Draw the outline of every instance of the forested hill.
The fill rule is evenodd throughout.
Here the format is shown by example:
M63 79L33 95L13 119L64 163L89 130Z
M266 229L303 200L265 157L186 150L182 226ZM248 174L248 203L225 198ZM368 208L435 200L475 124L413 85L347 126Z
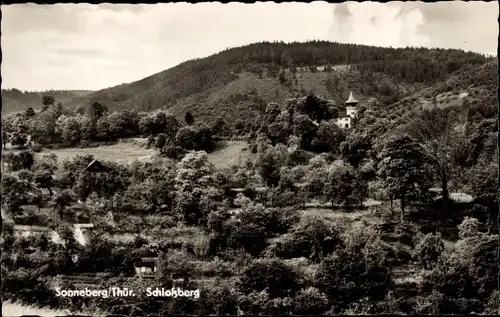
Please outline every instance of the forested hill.
M355 90L359 100L375 96L379 101L389 104L446 79L455 71L474 68L488 62L487 58L479 54L455 50L414 48L396 49L317 41L302 43L260 43L229 49L206 58L192 60L138 81L102 90L67 102L65 106L73 108L95 101L105 105L111 110L125 109L150 110L169 107L174 114L181 116L187 111L191 111L198 118L214 118L218 116L246 118L257 114L264 109L266 104L271 101L281 102L290 97L302 96L310 91L340 102L345 98L350 90Z
M1 89L2 101L2 113L6 114L23 111L30 107L35 108L42 108L43 96L52 96L59 102L65 104L73 99L84 96L92 92L88 90L52 90L41 92L24 92L17 89Z

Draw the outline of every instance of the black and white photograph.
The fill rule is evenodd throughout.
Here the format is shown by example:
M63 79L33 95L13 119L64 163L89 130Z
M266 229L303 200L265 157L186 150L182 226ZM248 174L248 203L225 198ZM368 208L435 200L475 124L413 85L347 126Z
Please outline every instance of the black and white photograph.
M2 316L113 316L374 315L378 314L421 315L467 314L500 315L500 251L498 77L499 7L498 1L386 2L312 2L101 4L1 4L1 94L2 102L1 209L2 231L1 238Z

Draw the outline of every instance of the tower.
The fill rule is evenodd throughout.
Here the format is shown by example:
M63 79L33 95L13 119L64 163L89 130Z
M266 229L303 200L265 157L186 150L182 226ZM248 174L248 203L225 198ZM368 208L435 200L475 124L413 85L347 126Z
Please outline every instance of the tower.
M358 110L356 106L357 106L358 102L356 99L354 99L352 91L351 90L348 100L345 102L346 106L346 114L352 118L352 119L356 119L358 114Z

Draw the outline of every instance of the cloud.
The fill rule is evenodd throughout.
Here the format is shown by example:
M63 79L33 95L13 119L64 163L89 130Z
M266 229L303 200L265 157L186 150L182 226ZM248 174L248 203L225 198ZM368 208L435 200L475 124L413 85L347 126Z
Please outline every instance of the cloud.
M460 5L454 2L427 4L417 2L363 3L351 2L331 4L325 2L276 4L271 2L250 4L236 3L202 3L198 4L176 3L151 5L79 4L38 5L30 4L2 6L2 47L3 59L2 68L3 86L29 90L50 89L98 89L141 79L190 59L204 57L228 48L263 41L303 41L316 39L381 46L424 46L451 47L486 52L496 51L498 31L497 19L498 8L495 3L464 2Z
M348 6L348 2L343 2L345 3L335 5L333 11L333 34L335 41L342 42L346 42L350 37L353 30L352 19L352 14Z

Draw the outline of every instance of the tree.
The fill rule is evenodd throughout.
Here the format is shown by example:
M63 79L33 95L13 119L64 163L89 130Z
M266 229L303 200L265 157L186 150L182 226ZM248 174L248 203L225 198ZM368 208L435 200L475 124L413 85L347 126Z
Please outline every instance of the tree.
M311 119L319 123L323 120L328 120L333 118L333 114L331 110L331 105L328 101L317 96L309 92L308 97L297 100L292 103L295 110L296 111L302 114L308 115Z
M293 131L294 135L300 138L301 142L301 148L307 150L311 150L311 142L316 134L317 127L308 116L299 114L294 116L293 121Z
M163 133L159 133L161 134L158 134L155 140L155 147L159 149L161 154L162 152L163 154L163 149L166 144L167 138L167 136Z
M6 210L14 212L18 210L22 204L26 203L28 194L32 188L27 182L19 180L14 175L7 173L8 174L3 173L1 181L2 186L1 190L2 198L2 203Z
M28 136L24 133L22 133L18 131L15 131L10 134L10 143L18 148L25 148L26 144L28 141Z
M372 143L370 137L366 134L362 134L354 132L347 136L345 141L340 144L340 152L343 158L349 162L352 166L357 167L362 160L369 157L372 147Z
M214 123L211 129L211 130L214 135L225 136L229 134L230 132L230 128L222 116L219 116Z
M33 108L31 107L30 107L26 109L24 113L25 118L29 120L29 119L33 118L36 114Z
M287 165L288 155L286 147L282 145L277 145L276 147L272 147L268 148L265 152L260 154L258 159L257 166L260 174L266 182L268 186L276 186L279 184L280 176L280 171L281 167Z
M108 111L107 107L103 105L98 102L94 101L92 101L90 106L89 109L89 116L92 120L93 122L97 122L101 117L108 113Z
M281 70L279 74L279 80L282 85L284 85L287 81L286 75L284 70Z
M38 114L30 120L29 125L29 129L31 136L32 140L40 144L49 144L58 141L58 136L56 132L56 118L53 109L46 111Z
M431 111L425 110L421 112L417 118L412 120L406 127L406 131L418 142L422 143L430 154L430 158L434 168L435 173L440 181L445 213L448 207L449 197L448 183L451 177L454 159L453 156L455 147L459 142L460 135L454 128L454 120L449 113L439 109L434 109Z
M185 121L188 125L192 125L194 122L194 118L192 114L190 113L192 112L186 112L185 117Z
M63 124L62 137L64 142L69 145L77 145L81 138L80 122L75 118L77 117L67 117L64 122Z
M50 195L52 196L52 188L54 185L52 173L50 171L42 170L37 170L34 175L34 181L37 186L41 188L45 188L48 189Z
M281 113L281 110L278 104L274 102L272 102L268 104L265 111L265 117L263 123L262 121L262 125L270 124L274 122L275 121L277 116Z
M245 292L249 293L253 291L260 291L267 290L271 298L280 297L294 294L298 288L298 274L290 267L280 260L274 259L269 260L257 260L250 264L244 271L240 281Z
M325 294L320 292L317 288L309 287L300 291L294 299L293 304L293 313L296 315L323 315L327 311L328 307L328 300Z
M315 277L315 286L327 296L330 300L330 304L334 305L339 308L346 307L351 303L359 301L361 298L368 297L374 300L382 300L389 289L391 278L391 271L380 240L371 241L360 250L352 251L345 249L339 249L331 256L327 258L320 264Z
M291 231L289 236L278 243L276 250L276 255L281 257L290 258L294 258L305 257L316 263L322 261L328 254L333 252L337 247L341 245L341 241L339 233L336 229L325 223L321 219L314 217L308 217L292 230Z
M215 188L214 169L216 168L208 160L207 154L203 151L193 152L188 153L177 165L177 172L174 183L175 190L177 191L175 202L175 209L184 221L190 224L197 224L201 221L206 223L207 218L210 211L203 207L204 202L202 200L205 195L211 195Z
M436 263L439 258L444 250L444 245L439 234L433 234L429 233L421 240L415 248L415 253L416 257L420 260L424 267L425 270L431 268L434 263Z
M338 161L331 165L327 172L327 176L325 186L324 185L322 196L325 201L330 201L333 209L335 203L346 203L349 197L353 194L354 190L354 184L356 180L356 176L352 167L345 165L342 161Z
M352 197L357 200L361 208L362 206L363 208L363 203L364 199L366 199L368 195L368 182L364 175L363 171L360 171L359 169L355 171L355 179L353 183L353 188Z
M471 190L471 194L475 197L475 202L485 211L482 215L488 224L488 227L491 232L496 232L498 209L498 199L499 191L498 182L499 168L497 163L482 162L471 169L468 174L468 183Z
M432 168L430 160L427 154L422 146L406 135L401 135L392 136L385 142L382 150L379 156L380 162L378 168L378 175L381 181L383 188L388 192L390 197L401 198L401 221L403 221L404 212L408 200L417 200L426 198L429 193L432 177Z
M340 145L345 139L345 133L342 129L338 127L334 120L321 122L317 130L316 135L311 144L315 152L320 152L318 153L327 152L331 152L335 154L340 153Z
M42 97L42 101L43 105L47 106L54 105L55 103L55 98L53 96L45 95Z
M17 153L9 153L5 156L2 158L7 162L8 162L12 171L18 171L23 169L30 170L33 165L35 161L34 158L34 154L32 151L28 150L24 150Z
M52 203L54 207L54 210L59 212L60 218L62 222L63 214L63 213L66 207L70 206L74 200L74 196L72 192L69 190L65 189L55 195L52 200Z

